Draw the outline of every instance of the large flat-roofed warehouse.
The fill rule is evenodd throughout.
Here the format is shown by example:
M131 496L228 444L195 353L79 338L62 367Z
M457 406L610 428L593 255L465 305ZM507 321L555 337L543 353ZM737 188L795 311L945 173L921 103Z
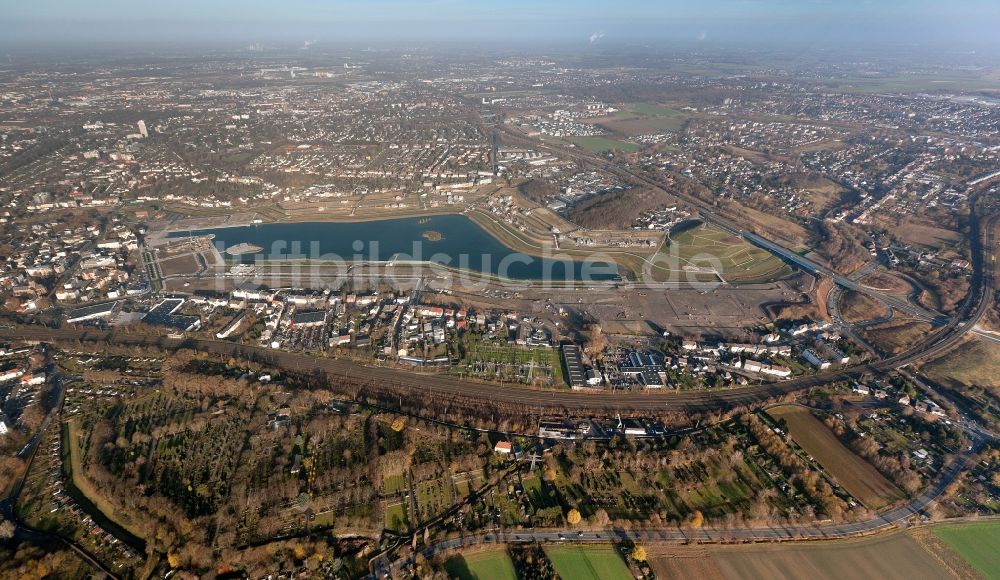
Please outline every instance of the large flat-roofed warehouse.
M74 309L68 313L66 322L73 323L91 321L110 318L114 313L119 303L118 301L108 303L86 306Z
M189 331L196 330L201 324L200 317L174 314L178 310L183 306L185 299L181 298L166 298L150 310L142 319L144 323L148 324L173 328L184 331Z
M580 356L579 347L575 345L562 345L562 351L567 373L567 381L572 388L582 388L587 386L587 379Z

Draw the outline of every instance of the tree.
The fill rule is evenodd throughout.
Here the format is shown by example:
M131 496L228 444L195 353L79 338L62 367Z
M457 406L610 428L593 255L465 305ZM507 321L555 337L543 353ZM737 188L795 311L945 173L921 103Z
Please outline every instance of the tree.
M593 359L598 359L602 358L603 352L607 345L607 340L603 333L601 326L597 324L591 324L586 331L586 339L585 352Z
M0 519L0 539L9 539L13 537L15 532L15 526L13 522Z
M569 510L566 517L568 523L572 525L576 525L582 520L580 512L574 508Z
M593 518L593 524L600 526L607 526L610 522L610 518L608 514L605 509L601 508L594 513Z
M631 553L631 557L634 561L639 562L645 562L647 559L647 555L646 551L644 547L640 545L636 545L633 549Z
M704 522L703 514L700 510L694 511L691 521L691 527L695 529L700 529Z
M546 482L554 482L556 478L556 473L553 468L549 467L545 471L543 476Z

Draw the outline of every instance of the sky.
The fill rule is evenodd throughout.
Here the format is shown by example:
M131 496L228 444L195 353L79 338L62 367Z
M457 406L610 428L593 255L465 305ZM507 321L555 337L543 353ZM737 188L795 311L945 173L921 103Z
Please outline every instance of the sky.
M427 42L558 43L583 46L684 41L695 43L742 43L892 44L919 43L1000 46L1000 0L457 0L270 0L0 0L0 45L51 46L79 44L197 44L335 42L358 43Z

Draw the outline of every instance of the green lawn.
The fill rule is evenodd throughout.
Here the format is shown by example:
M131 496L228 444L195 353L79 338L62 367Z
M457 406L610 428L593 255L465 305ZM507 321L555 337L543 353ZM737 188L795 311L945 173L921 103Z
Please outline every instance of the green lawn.
M707 225L703 224L671 235L671 242L659 251L664 255L662 263L669 264L675 259L680 267L693 267L702 270L716 270L727 282L738 283L766 282L786 276L792 271L779 259L765 250L757 247L742 239Z
M562 545L545 547L545 552L551 561L557 573L564 579L582 580L613 580L620 579L625 580L633 577L627 566L613 546L609 545L588 545L584 546Z
M487 551L455 556L445 561L444 568L450 578L456 578L460 580L516 580L517 578L512 561L504 548Z
M393 505L387 506L385 513L385 525L387 529L398 531L405 531L408 527L408 516L405 502Z
M578 146L582 147L596 153L600 153L611 150L621 151L627 153L633 152L639 150L640 146L634 143L619 141L602 137L571 137L570 140Z
M405 479L403 475L394 475L392 476L386 476L383 481L383 485L384 493L389 494L396 494L405 491L406 487Z
M996 521L938 526L932 528L933 532L953 550L957 553L986 578L1000 578L1000 522Z

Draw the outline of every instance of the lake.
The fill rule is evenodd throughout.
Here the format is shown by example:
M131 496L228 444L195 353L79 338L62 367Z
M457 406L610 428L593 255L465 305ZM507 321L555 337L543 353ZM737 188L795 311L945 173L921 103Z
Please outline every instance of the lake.
M465 215L450 214L418 218L407 218L339 223L325 222L279 223L173 232L170 237L213 235L216 247L222 252L239 244L263 248L263 252L237 255L236 260L246 263L270 260L318 260L351 262L430 261L461 269L504 277L513 280L551 280L555 281L612 280L618 276L617 268L609 261L559 259L558 254L544 258L528 255L511 249Z

